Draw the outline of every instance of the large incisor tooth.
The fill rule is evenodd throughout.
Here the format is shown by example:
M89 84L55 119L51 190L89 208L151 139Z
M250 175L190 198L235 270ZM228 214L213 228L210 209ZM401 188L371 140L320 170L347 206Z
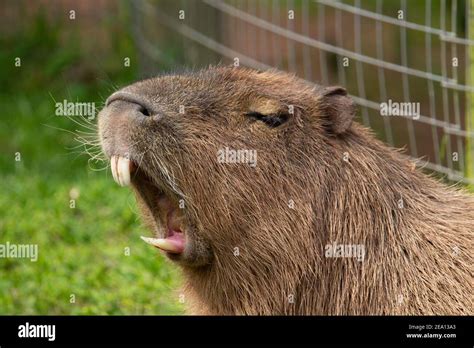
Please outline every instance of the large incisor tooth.
M113 178L116 183L120 183L118 182L117 173L117 156L113 155L115 156L112 156L110 162L111 170L113 177Z
M110 161L113 178L115 182L122 186L128 186L131 181L131 170L133 166L132 162L127 158L120 156L112 156Z
M119 182L117 183L122 186L126 186L130 185L130 177L131 179L130 170L130 160L127 158L120 156L118 159L117 170L117 174Z
M183 250L181 250L169 240L160 238L152 238L141 236L140 238L147 243L151 245L159 248L168 252L175 253L179 253Z

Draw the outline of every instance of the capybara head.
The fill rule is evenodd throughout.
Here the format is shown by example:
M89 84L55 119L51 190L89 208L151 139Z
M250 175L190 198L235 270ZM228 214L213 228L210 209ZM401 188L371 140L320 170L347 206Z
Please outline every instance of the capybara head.
M309 162L316 162L322 172L326 165L327 153L333 151L332 143L350 127L354 113L354 105L342 87L318 88L283 73L221 67L216 67L196 73L158 77L135 83L112 94L100 114L99 127L103 150L111 158L118 177L124 166L132 169L131 182L137 192L146 220L155 231L157 238L169 238L169 243L159 244L172 259L192 267L206 266L228 255L248 253L259 262L269 262L297 245L290 246L289 239L306 239L289 213L296 201L306 196ZM305 250L292 250L300 254ZM281 220L288 226L280 225Z
M466 286L473 280L467 265L473 263L469 252L453 258L447 251L454 246L462 248L472 244L474 201L471 197L443 185L415 170L412 162L374 138L368 130L353 122L355 107L343 88L315 86L286 73L230 67L213 67L201 71L162 76L135 83L111 94L99 116L99 132L103 150L110 159L114 179L121 185L132 184L144 217L155 236L141 238L163 251L184 270L188 293L200 313L237 314L418 314L471 313L472 305ZM340 258L325 254L325 248L331 245L362 246L366 251L359 255L364 259ZM401 306L397 300L410 297Z

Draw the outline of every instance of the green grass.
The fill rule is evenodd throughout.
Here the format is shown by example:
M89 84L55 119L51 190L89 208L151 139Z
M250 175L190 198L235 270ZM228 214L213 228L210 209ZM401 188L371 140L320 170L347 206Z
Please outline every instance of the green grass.
M28 98L0 99L7 116L0 127L1 145L5 150L1 159L2 177L0 183L0 243L38 244L39 258L37 262L32 262L28 259L0 258L0 314L172 314L183 313L179 301L179 276L177 269L152 248L144 244L138 236L149 233L140 224L133 195L129 190L118 187L107 170L94 171L88 166L87 156L74 153L68 149L77 144L69 133L48 127L72 121L65 119L59 120L51 116L54 104L50 98L30 96ZM75 208L70 209L70 192L73 187L80 192ZM21 161L16 163L14 153L21 152ZM76 303L70 303L71 294L75 295ZM126 248L130 248L130 256L125 255Z
M63 128L64 124L72 129L71 121L54 116L54 101L48 96L30 94L28 97L0 98L6 116L0 127L0 144L4 150L0 163L2 178L0 182L0 243L38 244L39 258L37 262L32 262L28 259L0 258L0 314L166 314L183 313L179 301L179 275L175 267L139 239L140 235L149 233L140 224L133 195L129 190L118 187L113 181L108 170L94 171L88 165L87 156L75 153L70 149L76 145L71 134L51 127ZM80 194L75 203L75 208L70 208L70 192L74 187ZM20 152L22 161L15 161L15 152ZM70 295L75 294L76 303L70 303ZM125 255L126 248L130 248L130 256Z
M78 144L70 132L80 128L71 119L55 116L54 100L95 102L99 110L103 101L112 90L111 83L122 85L132 82L136 77L133 68L124 69L117 57L130 56L134 61L134 50L125 32L114 36L121 39L112 56L98 59L81 50L73 39L59 39L60 26L48 25L40 18L22 31L0 39L1 47L13 47L13 52L4 49L0 54L2 92L0 98L2 109L0 129L0 244L38 244L39 260L33 263L28 259L0 258L0 314L182 314L184 308L179 302L180 277L178 269L153 248L142 242L138 236L150 234L141 225L132 192L114 183L108 170L94 171L106 163L89 166L87 155L81 153L83 149L74 149ZM80 192L75 208L70 209L70 192L73 188ZM22 66L18 68L11 65L15 56L22 56ZM16 152L21 153L21 161L15 161ZM71 295L75 296L75 302L71 304ZM130 249L130 255L126 256L126 248Z

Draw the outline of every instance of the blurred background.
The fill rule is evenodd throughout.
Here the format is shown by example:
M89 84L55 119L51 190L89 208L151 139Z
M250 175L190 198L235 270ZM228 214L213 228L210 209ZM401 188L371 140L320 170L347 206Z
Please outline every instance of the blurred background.
M26 259L0 258L0 314L181 314L186 300L179 291L180 283L179 271L139 239L146 231L139 221L133 195L114 184L106 162L101 161L95 135L95 118L56 116L55 103L64 101L94 103L98 113L106 98L115 90L138 79L184 68L199 68L214 64L232 64L263 69L274 68L291 72L316 84L344 86L359 105L358 121L373 129L377 137L394 147L403 147L407 156L419 159L418 166L446 181L472 188L474 184L474 23L474 0L357 0L341 1L279 0L175 1L51 0L25 1L1 0L0 101L2 112L0 127L0 243L39 244L39 260L33 263ZM380 103L389 101L420 103L421 116L416 120L404 117L381 117Z

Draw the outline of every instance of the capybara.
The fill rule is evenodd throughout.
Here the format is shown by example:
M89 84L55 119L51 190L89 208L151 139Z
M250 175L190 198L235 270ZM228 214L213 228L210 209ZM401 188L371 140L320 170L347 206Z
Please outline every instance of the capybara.
M473 258L474 198L460 188L448 186L421 172L398 150L390 148L374 137L370 130L353 121L357 107L343 88L316 86L287 73L218 66L198 71L156 77L132 84L112 94L99 116L99 133L103 150L110 160L114 178L120 184L133 186L145 222L153 232L153 236L144 240L160 249L183 270L190 313L225 315L244 314L279 315L306 315L473 314Z

